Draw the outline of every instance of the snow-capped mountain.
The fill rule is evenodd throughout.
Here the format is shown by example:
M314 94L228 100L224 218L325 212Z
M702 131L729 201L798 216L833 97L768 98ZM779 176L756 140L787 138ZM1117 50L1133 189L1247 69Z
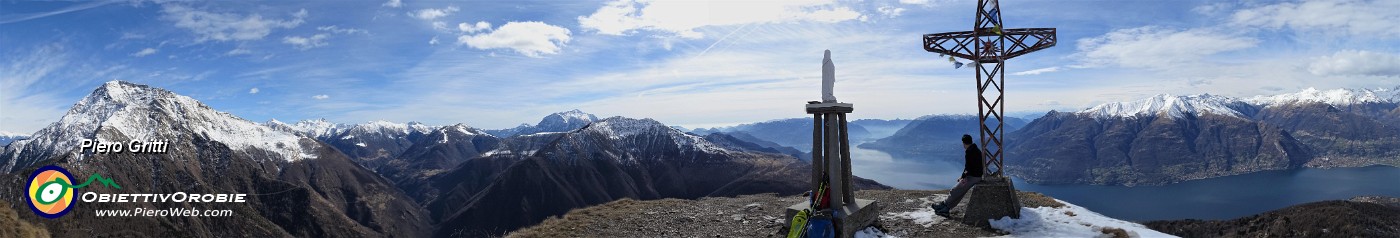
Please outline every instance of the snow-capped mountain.
M464 161L476 157L484 152L496 149L500 143L500 139L479 129L470 127L464 124L441 127L421 137L410 146L402 153L375 170L400 186L416 186L417 182L424 180L431 176L455 167Z
M1129 102L1114 102L1102 104L1077 113L1100 118L1134 117L1143 116L1164 116L1172 118L1179 118L1189 115L1214 114L1244 118L1250 116L1241 112L1249 110L1250 105L1236 98L1205 94L1180 96L1168 94L1160 94L1147 98Z
M1368 103L1389 103L1400 102L1400 86L1393 89L1378 88L1380 89L1343 89L1321 90L1310 87L1299 92L1282 94L1269 96L1257 96L1244 100L1252 104L1264 107L1303 103L1323 103L1331 105L1339 106Z
M1392 89L1344 89L1320 90L1313 88L1308 88L1298 92L1273 95L1260 95L1245 99L1208 94L1184 95L1161 94L1138 100L1126 102L1111 102L1098 105L1076 113L1099 118L1112 118L1154 116L1165 116L1171 118L1179 118L1190 115L1216 114L1244 118L1251 118L1261 109L1271 107L1300 104L1317 103L1339 106L1400 102L1400 86Z
M1119 184L1163 183L1272 170L1308 167L1364 166L1380 164L1395 164L1400 155L1400 109L1395 89L1344 89L1320 90L1309 88L1299 92L1242 99L1207 94L1183 96L1159 95L1136 101L1108 103L1075 113L1051 112L1020 130L1008 134L1010 145L1006 163L1014 165L1007 171L1032 182L1065 183Z
M336 148L367 168L377 168L385 164L387 160L396 157L415 141L438 128L417 122L399 123L381 120L371 121L361 124L343 124L330 122L324 119L300 121L294 124L288 124L274 119L264 123L269 127L310 136L325 142Z
M90 186L83 190L100 193L205 194L239 193L249 195L246 202L217 204L217 209L229 209L238 219L208 219L204 217L165 216L142 219L105 219L91 215L93 210L74 210L82 213L46 221L52 227L85 227L81 229L50 229L56 237L89 237L104 234L142 234L160 237L194 236L198 237L237 234L260 237L292 237L427 236L432 228L427 212L381 177L353 162L343 154L308 136L265 126L213 109L198 101L163 89L113 80L104 84L76 103L61 119L36 133L32 139L16 142L0 155L0 163L7 174L0 175L0 198L23 198L30 171L40 165L57 165L81 177L98 174L120 183L122 187ZM161 140L169 143L166 153L95 153L78 151L77 140L93 138L106 142L124 143L130 140ZM143 203L84 203L80 209L103 209L122 210L164 208L206 208L194 202ZM182 229L168 229L168 224L178 224Z
M350 125L330 122L325 119L309 120L303 120L293 124L287 124L276 119L272 119L263 124L277 129L282 129L288 131L298 132L316 138L328 138L342 133L350 127Z
M569 111L554 113L545 117L535 125L523 124L514 128L491 130L486 131L498 137L509 137L517 135L526 135L545 132L566 132L581 128L590 123L598 121L598 119L595 115L586 113L576 109Z
M30 138L28 134L16 133L4 131L0 131L0 149L14 141Z
M231 149L248 153L269 153L278 159L289 161L317 158L315 151L321 146L313 139L263 126L227 113L215 110L189 97L175 94L162 89L120 81L109 81L77 103L58 121L39 131L30 139L13 142L0 157L0 171L8 171L30 166L37 161L65 153L81 153L76 149L80 140L87 138L110 142L172 140L196 136L225 144Z

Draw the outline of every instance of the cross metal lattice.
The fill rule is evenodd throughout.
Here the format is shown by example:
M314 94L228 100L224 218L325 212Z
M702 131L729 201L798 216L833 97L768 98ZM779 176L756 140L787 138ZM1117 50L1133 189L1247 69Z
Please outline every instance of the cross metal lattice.
M926 51L973 61L976 72L976 80L978 93L979 139L984 159L984 168L994 176L1003 176L1004 122L1004 66L1005 60L1051 47L1056 45L1056 28L1032 28L1004 29L998 0L978 0L974 31L949 32L923 35L923 45ZM996 120L995 125L989 127L988 119Z

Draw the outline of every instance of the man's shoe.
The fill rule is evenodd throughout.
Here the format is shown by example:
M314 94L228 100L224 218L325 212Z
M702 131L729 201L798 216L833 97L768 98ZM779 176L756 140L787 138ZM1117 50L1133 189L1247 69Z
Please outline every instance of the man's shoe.
M935 213L936 215L941 216L947 218L952 218L950 212L945 210L936 210Z
M936 211L940 211L945 210L945 206L946 207L942 202L940 202L932 204L930 208L934 209Z

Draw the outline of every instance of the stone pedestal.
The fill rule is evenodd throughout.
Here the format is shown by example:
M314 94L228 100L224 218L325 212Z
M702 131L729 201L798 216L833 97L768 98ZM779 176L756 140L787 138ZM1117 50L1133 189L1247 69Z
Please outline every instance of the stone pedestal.
M962 222L966 224L982 227L989 227L988 219L1000 219L1004 217L1020 218L1020 212L1021 204L1015 190L1012 182L1009 178L997 176L985 177L981 182L970 191L970 196Z
M849 203L837 212L833 222L836 226L836 232L842 235L839 237L853 237L856 232L874 223L878 218L881 209L875 200L859 199L855 199L855 203ZM810 204L805 201L789 206L785 212L785 226L791 227L791 217L795 216L800 210L809 208Z
M806 201L790 206L786 211L785 221L790 223L792 217L802 209L820 210L808 204L814 200L826 200L834 211L833 220L835 232L843 237L853 237L855 232L874 223L880 213L879 207L874 200L855 199L852 179L850 150L848 130L847 113L853 112L853 106L848 103L813 101L804 106L806 112L813 115L812 167L810 185L811 196ZM829 196L817 197L824 188Z

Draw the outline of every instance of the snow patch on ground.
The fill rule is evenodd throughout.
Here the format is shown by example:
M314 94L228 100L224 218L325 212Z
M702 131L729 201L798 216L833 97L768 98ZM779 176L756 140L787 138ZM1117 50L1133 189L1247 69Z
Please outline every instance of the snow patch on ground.
M861 230L854 234L854 238L898 238L897 236L893 236L886 234L872 226Z
M1105 230L1123 229L1130 237L1175 237L1170 235L1155 231L1147 228L1143 225L1131 222L1110 218L1089 210L1057 199L1060 203L1064 203L1065 207L1055 208L1049 207L1021 208L1021 219L1014 219L1006 218L990 221L991 227L1011 234L1002 237L1113 237L1109 234L1106 234Z
M919 198L921 202L918 210L907 212L896 212L886 213L882 219L903 219L910 220L917 224L927 227L932 227L933 225L944 224L948 222L946 218L936 215L934 210L930 206L935 203L946 199L949 196L946 194L936 194L929 198ZM911 199L906 199L906 202L916 202Z

